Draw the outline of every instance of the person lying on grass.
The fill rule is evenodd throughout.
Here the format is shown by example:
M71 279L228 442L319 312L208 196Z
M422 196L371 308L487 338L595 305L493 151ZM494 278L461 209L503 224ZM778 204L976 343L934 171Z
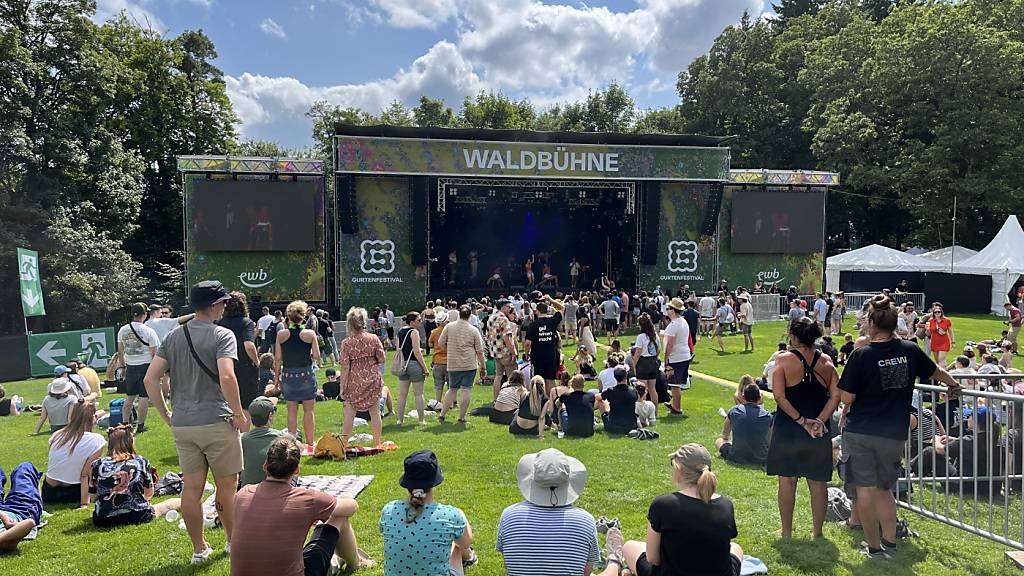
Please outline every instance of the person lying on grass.
M39 486L42 473L30 462L22 462L12 471L10 492L4 492L7 477L4 471L0 468L0 553L13 552L18 546L40 523L43 507Z
M150 502L154 494L154 482L155 470L146 459L135 452L133 428L129 425L117 425L108 430L107 455L91 463L90 492L97 496L92 518L95 526L104 527L146 523L163 516L171 510L179 510L181 501L177 498L169 499L154 506Z

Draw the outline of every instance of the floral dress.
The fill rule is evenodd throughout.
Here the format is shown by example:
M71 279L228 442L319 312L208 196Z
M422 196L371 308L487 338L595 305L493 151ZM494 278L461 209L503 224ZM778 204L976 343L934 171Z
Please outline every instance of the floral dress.
M367 411L378 406L382 385L382 377L379 367L385 360L385 352L380 339L367 331L347 337L342 343L340 352L341 364L348 367L347 381L343 383L342 396L345 402L351 403L357 411Z

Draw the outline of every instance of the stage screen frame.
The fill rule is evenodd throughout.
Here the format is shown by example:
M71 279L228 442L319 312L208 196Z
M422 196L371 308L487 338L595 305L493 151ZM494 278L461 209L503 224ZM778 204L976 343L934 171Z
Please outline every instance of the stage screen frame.
M316 219L317 186L315 182L300 180L224 180L200 179L195 182L192 194L192 216L189 223L192 227L192 239L195 249L204 252L305 252L317 250L315 229L308 224ZM199 234L195 226L202 214L206 216L208 237ZM221 215L225 226L232 225L233 232L222 231L214 222L221 222ZM242 236L246 227L251 228L247 238Z

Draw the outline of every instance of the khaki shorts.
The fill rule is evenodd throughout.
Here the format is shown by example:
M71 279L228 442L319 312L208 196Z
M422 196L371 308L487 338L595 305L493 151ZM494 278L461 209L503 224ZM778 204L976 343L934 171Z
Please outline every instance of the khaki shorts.
M226 422L219 422L213 424L196 426L173 427L172 431L179 458L179 463L183 474L201 473L208 468L216 478L239 473L243 468L243 461L240 434L232 425Z

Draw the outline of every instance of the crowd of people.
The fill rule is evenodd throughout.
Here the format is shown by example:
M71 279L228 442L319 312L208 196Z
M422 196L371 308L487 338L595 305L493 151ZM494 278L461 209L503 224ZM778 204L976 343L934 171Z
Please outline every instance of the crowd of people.
M96 526L139 524L170 513L181 514L193 548L191 563L203 564L214 552L204 536L203 488L211 472L216 486L216 509L234 574L328 574L342 566L351 571L375 563L359 550L350 519L359 510L356 501L293 485L303 457L314 451L316 401L336 398L344 403L341 440L347 445L358 417L369 421L374 446L382 446L382 420L393 412L400 426L408 416L424 426L431 411L442 426L478 414L520 436L593 436L598 426L607 434L649 438L661 410L681 416L681 392L689 386L689 368L703 336L724 352L723 335L736 329L753 352L751 293L741 289L699 295L683 285L675 295L658 290L631 295L612 289L554 297L540 293L460 303L435 301L396 320L391 310L353 307L345 315L346 336L338 343L330 316L299 301L251 320L246 296L209 280L191 287L192 314L176 317L161 306L132 305L132 320L117 332L127 400L120 415L98 413L95 393L72 367L59 367L43 401L37 431L49 420L51 435L46 473L25 462L14 469L10 493L0 496L0 550L11 550L39 524L43 503L76 503L92 510ZM831 336L842 334L843 295L818 294L811 304L794 298L786 335L761 379L742 378L714 448L729 464L760 467L778 479L779 535L791 538L798 482L806 478L811 504L813 537L822 536L828 484L837 469L855 506L850 523L864 530L863 553L872 559L890 557L897 548L895 488L910 429L926 447L917 457L963 470L968 466L951 458L952 451L993 432L992 406L976 404L963 422L941 422L914 391L915 381L935 381L947 387L946 402L954 402L961 385L949 372L1011 373L1021 312L1008 304L1008 330L995 342L971 342L948 368L943 361L955 342L952 325L937 302L925 319L884 293L869 301L857 318L858 338L845 334L842 350L831 348ZM742 562L732 500L719 494L709 451L689 443L670 456L670 473L677 490L650 503L646 541L626 542L616 527L607 528L602 556L595 517L574 506L588 479L584 464L554 448L525 455L515 468L515 479L524 500L506 507L497 525L497 547L509 574L591 574L603 563L602 575L633 574L739 573ZM434 499L444 477L435 454L424 449L408 456L400 484L408 493L381 510L385 574L460 574L477 562L471 525L463 511ZM149 405L171 429L183 478L182 497L153 504L155 469L135 450L134 436L145 433ZM489 379L492 402L473 407L472 386ZM1014 386L1012 376L965 382L968 387ZM606 365L597 367L597 335L608 339ZM273 428L278 404L286 405L286 429ZM622 327L636 328L636 339L624 349L620 339ZM397 399L383 383L388 370L398 379ZM318 387L315 371L330 362L328 383ZM0 397L15 414L25 401ZM763 407L766 392L775 397L775 414ZM107 438L93 431L101 418L107 419ZM433 380L434 398L426 398L426 379ZM562 350L569 342L576 348L571 359ZM413 410L405 413L411 390ZM386 350L395 350L389 367Z

